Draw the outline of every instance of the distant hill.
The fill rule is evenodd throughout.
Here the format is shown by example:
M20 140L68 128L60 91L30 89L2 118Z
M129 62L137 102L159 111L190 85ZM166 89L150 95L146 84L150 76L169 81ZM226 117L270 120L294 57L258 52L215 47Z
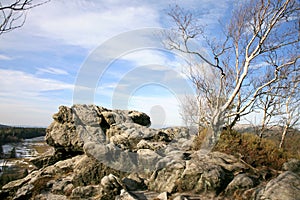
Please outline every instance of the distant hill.
M1 124L0 123L0 128L9 128L10 126L5 125Z
M46 132L46 129L44 128L38 128L30 127L32 128L24 127L15 127L3 125L1 123L0 128L0 145L13 142L19 142L23 140L24 139L28 139L41 136L45 136Z

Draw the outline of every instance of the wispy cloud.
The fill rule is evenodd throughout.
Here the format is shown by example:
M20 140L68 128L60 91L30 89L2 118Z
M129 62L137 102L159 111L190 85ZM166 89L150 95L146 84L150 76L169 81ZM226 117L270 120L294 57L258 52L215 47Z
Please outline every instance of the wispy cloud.
M69 95L64 93L71 93L74 85L51 79L37 77L32 74L20 71L0 69L0 108L1 112L0 119L0 123L12 125L22 125L45 126L50 124L52 115L57 109L59 105L69 105L72 101ZM52 94L56 92L60 93L59 97ZM50 92L52 95L44 94Z
M31 96L32 97L37 97L39 94L41 92L53 90L63 90L67 89L69 90L73 89L73 85L69 84L59 81L51 79L41 78L39 78L31 74L25 72L13 70L0 69L1 85L0 89L0 93L1 95L10 96L17 96L22 97L23 94L27 97Z
M57 75L66 75L70 74L66 71L65 70L51 67L47 67L49 68L38 68L37 74L41 74L45 73Z
M12 60L12 58L11 57L6 55L0 54L0 60Z
M88 53L106 41L110 40L110 46L106 46L105 53L101 58L118 58L122 61L115 68L109 68L104 78L96 91L96 96L99 94L105 96L105 100L101 99L99 103L107 106L112 99L115 88L122 93L133 92L131 89L142 86L145 82L154 81L172 90L177 94L182 94L182 90L176 89L176 85L181 89L186 80L180 74L181 60L157 51L131 51L138 49L142 44L151 45L154 38L132 37L125 37L118 40L114 40L117 35L124 32L149 27L169 27L166 11L170 5L178 4L182 7L200 12L203 24L215 24L220 17L226 13L229 1L193 0L179 1L171 0L163 1L151 0L147 1L133 0L112 0L108 1L100 0L53 0L48 3L30 10L27 14L26 22L23 27L6 34L1 35L0 42L0 55L1 67L6 69L0 69L0 123L7 121L11 124L47 124L51 118L51 114L55 112L59 104L67 104L71 102L72 91L74 86L69 83L74 81L77 67L84 65L84 60ZM175 102L174 98L163 94L156 96L148 94L148 90L137 95L132 95L131 103L127 104L138 109L151 111L152 106L161 105L164 109L167 119L174 122L177 120L172 116L178 116L177 106L170 101ZM108 63L99 61L90 72L97 75L97 68L107 67ZM174 67L174 71L160 67ZM83 85L81 90L91 90ZM48 58L55 61L56 62L47 62ZM141 67L150 65L151 69ZM91 79L89 73L86 79ZM131 47L138 45L136 49ZM45 62L47 67L43 68ZM127 66L123 67L124 62Z
M134 5L130 2L121 6L112 2L94 1L85 1L75 0L73 1L52 1L47 5L47 9L40 9L33 12L28 16L28 21L32 20L30 29L34 27L32 34L37 36L50 38L61 41L70 45L76 45L88 48L93 48L112 36L124 31L143 27L154 26L159 26L159 15L156 10L142 4Z

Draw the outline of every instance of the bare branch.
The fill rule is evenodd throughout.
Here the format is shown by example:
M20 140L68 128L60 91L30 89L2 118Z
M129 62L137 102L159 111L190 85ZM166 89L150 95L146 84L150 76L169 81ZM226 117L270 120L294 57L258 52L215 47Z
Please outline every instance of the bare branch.
M50 1L51 0L47 0L40 2L34 3L37 1L35 0L15 0L15 1L5 5L0 2L0 19L3 21L0 21L0 34L8 32L21 27L24 25L26 18L26 11L35 7L40 6Z

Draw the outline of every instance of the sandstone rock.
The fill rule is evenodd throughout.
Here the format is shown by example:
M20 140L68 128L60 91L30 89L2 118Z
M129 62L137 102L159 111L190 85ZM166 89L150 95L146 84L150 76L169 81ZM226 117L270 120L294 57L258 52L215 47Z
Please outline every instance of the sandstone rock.
M281 174L277 177L268 182L264 189L260 191L256 198L256 199L263 200L298 200L300 196L300 177L296 174L292 172L288 171Z
M70 199L79 199L102 200L106 200L115 199L117 195L119 195L121 191L124 187L121 181L115 176L111 174L107 175L109 176L105 176L101 179L100 184L96 185L80 186L73 189L71 194Z
M111 174L109 174L109 175L102 178L101 183L101 190L100 190L102 197L101 199L115 199L116 196L119 195L122 189L125 189L125 187L118 177L115 176Z
M59 112L54 114L52 117L56 122L64 124L62 123L72 123L73 120L72 111L71 109L65 106L60 106L59 108Z
M289 160L288 162L284 163L282 168L284 169L282 170L289 171L293 172L299 175L300 177L300 160L294 159Z
M190 138L189 129L185 127L171 127L162 129L159 130L167 134L169 138L170 137L173 141L173 139L183 138L188 139Z
M137 157L137 153L132 152L129 150L122 150L112 143L110 143L106 145L104 145L100 143L86 143L84 147L86 155L90 156L88 157L93 157L106 166L120 171L127 172L135 172L139 170L138 166Z
M66 177L62 179L54 180L52 181L54 182L50 183L51 185L51 193L56 194L64 194L68 196L70 195L72 190L74 187L72 183L73 175L72 176ZM48 185L49 188L50 185ZM49 182L47 183L49 184Z
M121 194L114 199L117 200L139 200L139 199L132 195L128 192L126 190L122 189L121 192Z
M183 146L187 149L183 143L187 143L187 139L189 135L188 129L181 127L166 128L158 130L147 128L151 124L149 116L143 113L137 111L111 110L101 107L93 105L75 105L70 108L61 105L58 113L54 115L54 122L48 127L46 137L47 143L55 147L57 153L62 152L68 158L67 154L72 156L84 153L90 157L96 158L100 162L112 168L124 171L139 171L145 164L151 166L151 170L155 168L155 162L168 152L165 152L167 146L175 146L170 150L179 149ZM37 165L44 166L49 160L53 163L58 160L52 158L60 157L54 156L37 163ZM146 153L144 157L139 156ZM146 155L149 159L144 158Z
M53 115L54 122L47 128L46 135L45 139L48 144L58 149L63 149L68 152L68 151L75 152L83 152L83 147L85 143L90 142L106 142L106 137L105 133L112 125L125 123L136 124L142 126L148 126L151 124L149 116L143 113L137 111L115 110L111 110L93 105L74 105L70 108L64 106L60 106L59 112Z
M167 192L164 192L160 194L154 199L161 200L168 200L169 199L168 196L169 196Z
M71 194L70 199L78 200L79 199L88 199L90 200L95 199L100 199L99 196L101 196L101 187L98 185L90 185L86 186L76 187L77 188L73 189Z
M99 184L100 183L102 178L107 175L111 173L118 175L121 177L125 176L126 173L123 173L115 169L109 167L102 163L98 162L95 158L84 155L85 156L81 156L81 158L76 164L74 167L74 177L72 183L76 186L83 186L88 185Z
M188 200L188 198L182 195L179 195L177 196L172 200Z
M25 186L18 189L13 199L14 200L19 200L26 199L30 198L30 197L32 194L33 188L34 190L34 185L30 184L29 184L25 185Z
M165 149L167 145L167 144L160 142L153 142L142 139L142 140L139 141L136 145L136 149L149 149L153 151L158 151L162 149Z
M43 194L39 194L34 197L34 200L67 200L67 197L63 195L58 195L50 193L41 193Z
M247 168L243 164L237 161L237 159L232 156L217 152L212 152L208 154L199 154L199 152L196 152L190 155L191 159L187 160L182 159L182 157L174 154L174 158L166 157L159 162L166 162L163 164L167 167L160 168L154 172L149 182L149 188L156 191L161 192L165 192L174 193L180 191L192 191L196 193L204 192L208 191L212 191L218 194L223 190L233 178L233 174Z
M144 113L143 113L136 111L130 111L129 110L128 115L132 120L134 123L144 126L149 127L151 124L150 117Z
M6 191L10 196L14 196L22 199L37 195L44 191L51 191L52 187L55 186L53 191L56 193L63 193L63 191L59 191L59 186L63 190L65 184L71 182L73 176L67 176L71 171L72 173L76 163L80 160L80 156L76 156L76 157L55 163L56 164L41 169L33 172L24 178L16 181L11 182L3 186L2 190Z
M7 184L2 188L6 196L15 196L21 199L27 198L28 199L42 193L48 194L38 198L46 197L50 195L63 195L67 197L73 194L73 198L77 198L81 194L85 197L82 193L87 193L90 195L96 195L99 193L98 189L100 189L101 195L112 194L108 192L111 188L113 192L117 188L118 193L122 187L124 187L119 179L112 175L105 176L112 172L122 176L122 173L108 167L98 162L95 158L89 157L86 155L80 155L72 158L61 161L49 166L30 173L27 177ZM114 195L117 195L115 191Z
M204 150L196 151L192 150L193 143L188 129L181 127L158 129L149 128L151 122L149 117L144 113L136 111L112 110L93 105L75 105L70 108L63 106L59 107L59 112L53 115L54 122L47 128L46 142L55 148L55 154L34 161L39 168L22 179L11 182L4 186L0 192L0 198L5 199L52 199L117 199L121 200L142 199L166 199L171 198L184 199L188 198L195 199L224 199L234 197L239 194L249 197L257 195L257 199L291 199L299 196L299 167L299 161L295 160L286 163L282 168L287 171L271 181L264 187L265 182L257 186L258 182L254 183L248 167L237 158L220 152L209 152ZM241 193L234 193L240 189ZM168 197L168 193L175 196ZM245 189L247 195L243 195Z
M131 174L127 177L123 178L122 181L126 187L127 190L132 191L145 190L147 189L147 185L145 183L144 179L142 179L137 173L133 173Z
M158 161L162 159L162 156L161 156L155 152L149 149L141 149L137 151L138 159L138 165L141 171L144 170L146 173L146 171L150 171L150 172L155 170L155 166Z
M109 139L109 141L115 144L119 147L124 150L127 149L136 149L137 143L143 139L147 139L148 140L152 138L156 135L157 131L153 129L150 129L146 127L137 124L131 123L121 123L123 124L118 124L110 127L106 134Z
M232 192L238 189L249 189L253 187L254 186L254 182L248 175L244 174L238 174L238 175L234 177L234 179L230 182L225 191L228 193Z
M32 158L31 157L30 162L39 169L45 167L52 165L59 161L64 160L65 160L72 157L77 155L77 153L73 154L72 152L68 152L63 149L56 149L55 151L53 147L53 150L50 151L49 154L39 156L39 157Z

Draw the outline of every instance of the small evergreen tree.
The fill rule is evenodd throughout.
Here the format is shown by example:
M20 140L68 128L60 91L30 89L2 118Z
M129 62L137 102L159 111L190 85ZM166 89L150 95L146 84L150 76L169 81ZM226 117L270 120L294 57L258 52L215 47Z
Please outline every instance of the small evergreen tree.
M17 148L13 147L10 153L10 158L16 158L17 157L16 153L16 149Z

